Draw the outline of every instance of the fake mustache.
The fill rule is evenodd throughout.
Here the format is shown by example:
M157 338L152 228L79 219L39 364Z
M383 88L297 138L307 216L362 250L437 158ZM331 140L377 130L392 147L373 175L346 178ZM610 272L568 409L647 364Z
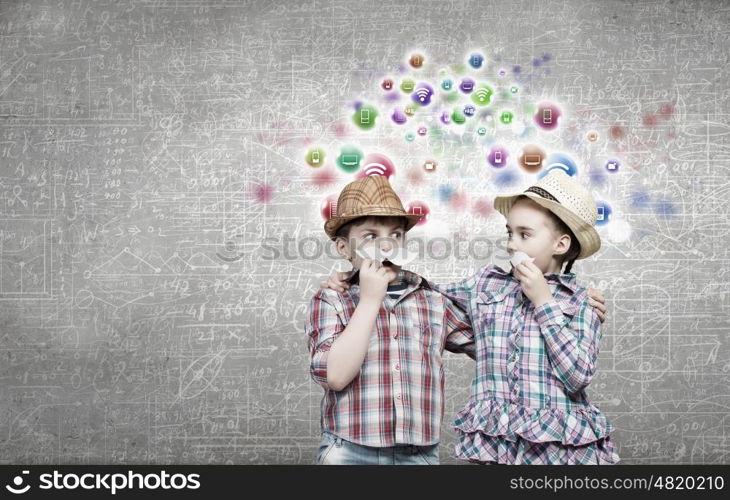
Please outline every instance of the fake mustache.
M408 252L406 248L394 248L390 251L386 252L371 246L359 248L356 250L359 256L364 259L375 260L381 262L387 261L401 267L412 262L418 257L414 252Z
M510 261L514 267L516 267L523 262L527 260L527 261L534 262L535 259L530 257L526 253L517 251L519 252L514 253L510 260Z

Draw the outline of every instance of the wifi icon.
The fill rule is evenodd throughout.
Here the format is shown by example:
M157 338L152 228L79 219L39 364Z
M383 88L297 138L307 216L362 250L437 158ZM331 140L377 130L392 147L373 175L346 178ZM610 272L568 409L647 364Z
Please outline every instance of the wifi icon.
M386 172L386 166L382 164L378 163L372 163L366 167L364 171L366 176L384 176Z
M471 98L474 103L480 106L485 106L490 103L493 90L489 86L485 85L481 85L472 93Z
M540 179L546 175L550 170L561 170L568 174L569 176L574 177L578 174L578 170L577 163L568 155L560 153L554 153L549 156L546 161L546 168L538 174L538 179Z
M432 88L428 85L424 83L420 83L412 95L413 101L423 106L429 105L434 92Z
M366 156L363 161L363 167L358 174L356 178L361 178L371 176L383 176L388 178L395 174L395 168L391 160L385 155L378 153L371 153Z

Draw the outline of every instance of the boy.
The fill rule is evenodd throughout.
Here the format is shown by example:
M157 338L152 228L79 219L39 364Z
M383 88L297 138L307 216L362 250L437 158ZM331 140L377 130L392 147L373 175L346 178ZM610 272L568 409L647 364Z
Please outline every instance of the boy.
M404 247L405 234L421 217L407 213L385 177L370 176L347 184L338 199L336 216L325 222L325 233L335 241L338 254L351 262L356 272L348 281L349 290L339 293L329 289L320 289L312 299L306 324L311 361L310 370L313 379L326 390L321 405L322 440L317 455L318 464L405 464L438 465L438 444L444 404L443 349L474 355L473 338L466 314L433 288L427 280L388 261L365 259L358 253L389 252Z

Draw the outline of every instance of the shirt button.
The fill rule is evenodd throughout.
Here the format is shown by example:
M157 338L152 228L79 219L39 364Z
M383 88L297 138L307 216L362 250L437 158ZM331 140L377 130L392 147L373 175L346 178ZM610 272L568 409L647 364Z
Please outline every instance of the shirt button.
M399 364L396 364L395 366L395 370L400 370L400 368Z
M401 394L398 394L396 397L396 399L400 400L401 398Z

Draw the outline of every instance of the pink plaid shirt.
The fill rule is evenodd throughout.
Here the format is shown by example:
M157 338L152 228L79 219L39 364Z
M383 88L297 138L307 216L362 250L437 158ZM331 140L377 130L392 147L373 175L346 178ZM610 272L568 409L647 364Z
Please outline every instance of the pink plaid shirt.
M321 428L356 444L378 447L406 444L423 446L438 443L444 407L444 389L443 350L462 352L474 357L474 346L471 326L465 313L433 288L427 280L412 272L401 270L397 276L409 286L399 298L385 297L376 320L376 328L371 335L369 347L359 375L342 391L334 391L327 385L327 360L330 347L349 322L359 301L357 274L351 278L352 287L342 294L326 288L319 290L311 300L306 325L311 360L310 371L313 378L325 391L321 404Z

